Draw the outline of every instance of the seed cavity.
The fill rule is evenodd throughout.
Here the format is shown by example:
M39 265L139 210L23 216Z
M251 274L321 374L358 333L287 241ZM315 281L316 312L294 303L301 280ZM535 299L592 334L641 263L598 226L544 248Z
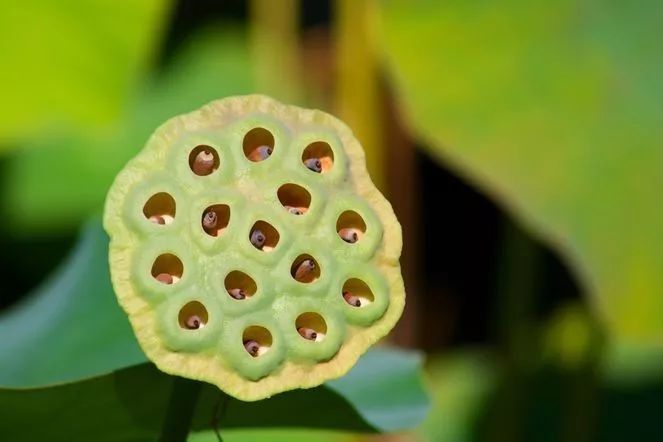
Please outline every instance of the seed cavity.
M160 192L151 196L143 206L143 213L146 218L153 223L160 225L164 225L172 223L174 219L176 211L176 204L174 198L169 194L165 192Z
M279 242L280 236L278 232L272 225L265 221L259 219L252 227L249 234L249 240L254 247L259 250L265 252L271 252Z
M310 171L317 173L325 173L330 171L333 166L334 160L334 156L333 151L328 143L323 141L317 141L308 145L304 150L302 156L302 162Z
M244 136L243 143L243 150L245 155L250 161L255 162L263 161L269 158L273 152L275 142L272 133L266 129L259 127L252 129Z
M224 281L225 288L231 298L238 300L249 298L255 294L257 290L257 286L254 280L250 276L243 272L239 271L231 271L226 277Z
M216 150L210 146L206 145L199 145L192 149L189 155L189 165L194 174L201 176L206 176L218 169L220 163L218 154Z
M191 301L184 305L180 310L178 317L178 321L181 328L188 330L196 330L205 326L208 322L208 313L204 305L197 301Z
M288 183L283 185L278 189L277 194L279 200L286 210L293 215L304 215L308 210L311 203L311 196L309 192L301 186L292 183Z
M374 301L374 296L369 286L362 280L355 278L350 278L344 284L342 290L342 295L345 301L350 305L354 307L362 307L368 305Z
M327 326L325 320L320 314L312 312L306 312L298 316L295 322L295 327L302 338L312 341L320 342L325 339L327 332Z
M182 277L184 269L181 260L176 256L170 253L166 253L158 256L155 260L152 266L151 273L154 278L161 283L169 285L177 283Z
M259 357L270 351L272 344L272 335L265 327L253 325L245 329L243 333L242 340L245 350L253 357Z
M336 225L337 232L340 238L347 243L352 244L358 242L362 238L366 231L366 225L362 217L357 212L350 210L345 211L338 217Z
M310 283L316 280L320 277L320 268L315 259L311 255L304 254L296 258L291 267L291 274L294 279L302 283Z
M228 226L230 219L230 207L225 204L218 204L207 207L203 212L201 219L201 224L203 229L208 235L216 237L222 234Z

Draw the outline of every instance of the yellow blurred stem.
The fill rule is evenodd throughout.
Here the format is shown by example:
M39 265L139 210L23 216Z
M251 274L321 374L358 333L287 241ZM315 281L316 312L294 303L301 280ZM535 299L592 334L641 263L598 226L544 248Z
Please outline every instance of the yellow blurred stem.
M250 33L253 63L253 74L258 91L272 96L288 103L298 103L301 98L301 82L299 78L298 47L298 40L299 0L251 0L250 5L250 12L251 16Z
M372 180L381 191L385 191L385 156L381 129L382 113L381 108L375 38L375 26L377 18L377 2L373 0L358 1L354 0L336 0L335 5L335 36L337 60L336 111L340 118L351 127L366 152L366 161Z

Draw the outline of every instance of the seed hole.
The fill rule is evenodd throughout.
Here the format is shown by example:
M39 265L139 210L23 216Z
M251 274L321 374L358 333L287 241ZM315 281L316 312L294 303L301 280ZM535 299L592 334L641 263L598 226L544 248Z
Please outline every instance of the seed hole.
M191 301L184 305L180 310L178 317L179 324L181 328L189 330L195 330L204 327L208 321L208 313L203 304L197 301Z
M334 159L333 151L328 143L321 141L317 141L308 145L303 152L302 157L302 161L307 168L312 171L318 173L326 173L330 171L333 165Z
M159 193L152 195L145 204L143 208L143 213L146 218L155 224L166 225L171 223L174 219L176 211L176 205L175 201L171 195L165 192L159 192Z
M180 259L176 256L170 253L166 253L158 256L154 262L151 271L152 276L158 281L165 284L175 284L180 280L183 274L183 265Z
M279 200L286 210L295 215L302 215L308 211L311 203L311 195L306 189L298 185L289 183L283 185L278 189L277 194Z
M270 224L261 220L255 223L251 229L249 236L249 240L253 246L259 250L266 252L271 252L279 242L280 236L277 230Z
M272 335L266 328L259 326L251 326L244 330L242 338L243 344L245 349L251 356L256 357L262 356L270 350L272 345Z
M342 213L337 220L336 227L339 237L349 244L358 242L366 232L366 225L363 219L356 211L349 210Z
M230 297L237 300L249 298L255 294L257 290L257 286L254 280L246 274L240 271L231 271L226 277L224 283L226 289Z
M253 129L252 129L244 136L243 143L243 150L246 157L253 162L259 162L267 159L273 153L274 145L275 145L274 138L271 132L263 128L258 127Z
M298 316L295 325L299 334L305 339L318 342L324 340L327 332L327 326L325 321L319 313L307 312Z
M189 159L189 165L194 174L201 176L206 176L218 169L220 163L217 151L213 148L207 145L198 145L190 152Z
M362 307L374 302L374 296L371 290L366 283L359 279L353 278L347 280L343 286L342 293L344 300L350 305L354 307Z
M320 277L320 268L317 262L311 255L304 254L297 257L291 267L291 274L293 278L299 282L306 283L310 283L316 280Z
M229 224L230 216L230 206L223 204L218 204L207 207L203 212L201 219L201 224L203 229L208 235L217 237L222 234Z

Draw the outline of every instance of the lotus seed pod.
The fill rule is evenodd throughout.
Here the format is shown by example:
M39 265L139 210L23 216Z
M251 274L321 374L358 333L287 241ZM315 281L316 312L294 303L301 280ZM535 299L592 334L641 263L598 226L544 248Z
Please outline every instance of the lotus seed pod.
M171 119L156 130L142 151L119 173L107 196L103 225L111 238L109 258L113 287L145 354L164 372L212 383L241 400L258 400L286 390L312 387L345 374L368 348L391 330L403 311L405 296L400 269L401 231L390 205L374 186L366 170L363 150L346 125L326 113L284 105L264 96L254 95L217 100L194 112Z

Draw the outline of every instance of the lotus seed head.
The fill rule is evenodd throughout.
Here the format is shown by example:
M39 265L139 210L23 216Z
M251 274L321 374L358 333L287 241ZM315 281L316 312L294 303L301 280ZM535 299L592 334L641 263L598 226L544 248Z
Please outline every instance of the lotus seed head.
M316 158L312 158L304 161L304 163L308 169L312 171L317 173L321 173L322 169L322 166L320 160Z

